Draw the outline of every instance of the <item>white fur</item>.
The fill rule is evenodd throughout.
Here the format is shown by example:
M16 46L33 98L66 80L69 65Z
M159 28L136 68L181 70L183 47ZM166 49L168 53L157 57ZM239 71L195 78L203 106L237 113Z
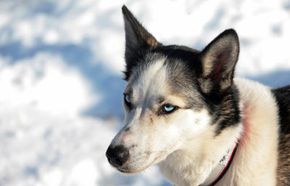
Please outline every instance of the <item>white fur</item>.
M244 122L243 124L245 129L235 158L232 166L224 178L218 185L231 185L272 186L276 185L276 173L278 157L278 132L279 128L278 121L278 112L276 102L268 88L258 83L245 80L236 80L237 85L241 96L241 103L243 106Z
M203 149L193 144L185 149L177 151L168 156L166 160L160 163L160 167L165 176L179 186L196 186L202 184L212 169L220 159L222 153L226 151L237 138L240 138L240 143L232 164L224 177L217 185L222 186L244 186L248 185L255 186L274 186L276 182L277 154L278 142L278 128L277 107L275 101L268 88L260 84L250 81L237 79L236 81L240 94L240 104L244 119L242 124L243 128L230 128L223 132L214 140L209 132L200 139L200 143L204 145ZM204 140L208 142L208 144L204 143ZM239 133L242 131L241 136Z
M218 137L214 137L215 135L215 127L209 127L206 132L203 131L202 135L198 136L196 140L194 140L187 142L185 147L175 152L168 156L166 160L160 163L159 165L163 174L170 180L179 186L186 186L191 185L193 186L202 184L210 174L215 167L221 159L229 147L233 146L236 141L239 137L241 132L241 127L231 128L224 130Z
M134 109L126 113L125 122L125 126L113 140L112 146L118 145L122 145L128 148L130 153L130 159L121 167L117 168L124 172L133 173L141 171L153 164L158 164L163 174L171 181L178 186L197 186L203 183L216 166L227 150L235 144L239 139L239 145L235 156L232 165L218 185L225 186L244 186L248 185L255 186L270 186L275 185L276 181L278 124L277 113L277 107L269 89L260 84L245 80L235 80L237 86L240 93L240 107L243 113L243 122L239 125L235 125L222 130L220 134L216 136L216 125L210 124L210 116L207 110L180 109L169 115L165 116L156 116L156 99L160 96L165 97L165 101L182 107L184 101L176 96L171 94L167 80L168 75L166 69L163 67L165 58L150 65L144 72L135 72L129 80L127 89L134 90L130 101L135 105Z
M131 97L131 101L135 108L132 111L126 112L125 122L125 126L117 135L112 142L112 146L122 145L130 149L129 150L131 159L122 167L118 169L124 172L138 172L153 164L157 163L165 159L170 154L177 150L190 148L193 147L197 151L207 146L207 139L211 139L215 134L215 129L213 126L210 130L210 118L207 110L195 111L191 109L180 109L170 115L164 116L156 116L156 110L155 105L156 98L160 96L166 97L164 103L171 103L180 107L185 105L184 100L178 98L178 96L171 94L167 79L168 75L166 70L163 65L164 60L160 60L155 62L151 65L142 73L138 72L137 79L132 74L132 79L130 79L126 90L131 89L133 90L133 96ZM220 156L221 158L224 152L219 152ZM204 172L201 170L195 170L199 172ZM130 127L130 131L126 130ZM200 141L204 139L202 143Z

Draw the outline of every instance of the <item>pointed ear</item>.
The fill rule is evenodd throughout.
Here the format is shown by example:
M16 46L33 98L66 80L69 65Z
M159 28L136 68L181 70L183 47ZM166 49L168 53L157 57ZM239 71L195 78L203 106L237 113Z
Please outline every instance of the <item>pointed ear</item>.
M122 11L125 24L125 34L126 44L125 55L126 61L127 63L131 61L132 57L135 55L136 51L152 47L157 47L155 46L159 45L158 41L143 27L133 15L128 8L124 5L122 8Z
M202 70L200 78L199 78L202 90L206 93L209 93L213 88L217 88L222 91L228 88L232 85L233 81L235 66L237 62L239 54L239 41L237 33L232 29L228 29L230 30L226 30L218 36L207 46L205 48L201 53L201 59L200 57L201 62Z

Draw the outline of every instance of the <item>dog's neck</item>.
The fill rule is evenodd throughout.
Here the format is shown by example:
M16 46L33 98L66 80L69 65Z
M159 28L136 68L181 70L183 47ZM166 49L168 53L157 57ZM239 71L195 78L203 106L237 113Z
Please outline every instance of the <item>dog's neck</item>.
M194 140L193 142L186 145L187 147L181 150L179 150L169 155L166 160L160 163L159 166L163 174L169 179L179 186L186 185L200 185L206 182L211 174L218 165L220 161L229 150L235 147L237 140L240 136L242 127L236 127L227 129L221 134L213 139L212 136L214 131L210 131L205 135L198 138L198 142Z
M202 186L212 186L219 182L226 173L230 166L237 150L238 146L238 141L236 144L228 149L222 158L219 162L217 166L215 167L207 178L201 185Z

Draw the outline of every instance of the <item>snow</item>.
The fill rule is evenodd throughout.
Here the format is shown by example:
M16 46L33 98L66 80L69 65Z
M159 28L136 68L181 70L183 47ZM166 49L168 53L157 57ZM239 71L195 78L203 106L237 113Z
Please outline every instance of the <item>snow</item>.
M15 107L28 104L32 104L40 110L44 110L50 113L62 113L75 115L85 109L88 105L94 101L97 101L98 95L91 93L89 86L85 79L81 77L80 73L76 70L66 65L60 57L44 53L40 53L28 59L22 59L15 61L13 65L10 65L8 61L4 59L0 60L0 82L1 82L0 86L1 92L0 103L5 104L10 107ZM74 94L70 94L73 90Z
M125 3L148 29L164 44L181 44L201 49L220 32L231 27L235 28L240 36L241 46L240 60L237 67L237 75L250 78L275 87L290 83L290 54L288 50L290 46L290 4L289 0L273 1L261 0L257 1L219 0L215 1L195 0L148 1L82 0L64 0L60 1L46 0L41 1L31 0L24 1L10 0L1 0L0 5L0 145L0 186L120 186L169 185L162 177L155 166L140 174L128 176L119 173L110 166L105 157L105 151L114 135L122 125L122 94L124 83L121 72L124 66L124 36L121 6Z

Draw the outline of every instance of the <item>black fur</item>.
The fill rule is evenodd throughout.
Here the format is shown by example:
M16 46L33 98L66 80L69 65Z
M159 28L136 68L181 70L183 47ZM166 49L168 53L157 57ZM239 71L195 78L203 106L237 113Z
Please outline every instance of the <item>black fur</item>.
M206 106L212 116L212 123L216 125L216 135L220 134L222 130L228 127L235 126L240 123L241 119L239 107L239 94L237 89L233 82L234 73L239 53L239 40L235 31L231 29L225 31L210 43L204 50L200 51L183 46L179 46L173 45L165 46L158 42L137 20L124 5L122 8L125 22L126 44L125 58L126 62L125 80L134 81L150 64L155 62L160 58L165 59L164 65L169 75L168 79L173 92L181 96L185 96L188 101L186 108L193 109L202 109ZM290 141L290 86L271 90L276 100L279 111L280 134L279 139L279 155L277 175L277 185L290 185L290 161L289 157Z
M280 126L279 145L279 153L277 181L277 185L290 185L290 161L289 157L290 151L289 153L290 147L290 86L286 86L288 87L284 87L272 90L274 96L275 96L277 104L279 111L279 122Z
M200 54L200 56L202 67L202 73L200 79L201 88L202 88L204 92L209 92L213 90L211 89L225 90L233 84L233 78L236 64L238 60L239 50L239 40L236 32L232 29L226 30L218 36L211 42L205 48Z
M290 86L286 86L288 87L284 87L272 90L276 98L277 103L279 111L280 130L280 133L283 134L289 134L290 132Z
M204 105L209 109L214 118L212 122L218 124L216 133L218 134L225 128L238 124L240 120L240 113L238 105L239 96L236 88L233 84L233 79L235 66L238 59L239 47L238 37L235 31L231 29L224 32L215 39L201 52L184 46L171 45L165 46L160 43L143 27L126 7L122 8L124 14L126 38L126 48L125 57L126 63L125 80L129 79L133 71L138 73L144 71L149 63L159 60L155 58L166 57L165 64L171 75L170 80L174 81L175 89L182 95L187 97L187 100L191 100L188 105L198 109Z
M170 78L174 81L175 88L184 94L187 94L187 100L192 100L191 106L196 107L201 107L205 104L207 106L214 118L212 122L215 123L219 121L217 129L217 134L219 134L224 128L238 124L240 121L239 98L239 94L237 89L234 84L222 91L219 86L212 86L214 87L211 91L207 92L203 92L199 84L198 79L201 75L202 71L202 62L200 59L200 52L196 50L187 47L181 46L171 45L173 46L160 46L150 52L161 53L162 55L168 57L164 64L168 64L169 72L172 77ZM190 85L192 87L183 87ZM199 96L199 99L196 99L196 96ZM196 94L192 95L193 91ZM198 90L197 92L193 90ZM203 101L201 104L201 99ZM184 86L181 85L184 83Z
M126 6L123 6L122 9L124 19L125 27L125 36L126 44L125 51L126 67L126 71L124 72L125 76L125 80L128 80L130 74L134 66L136 66L141 60L148 51L148 50L162 44L157 42L157 41L139 22L127 8Z

